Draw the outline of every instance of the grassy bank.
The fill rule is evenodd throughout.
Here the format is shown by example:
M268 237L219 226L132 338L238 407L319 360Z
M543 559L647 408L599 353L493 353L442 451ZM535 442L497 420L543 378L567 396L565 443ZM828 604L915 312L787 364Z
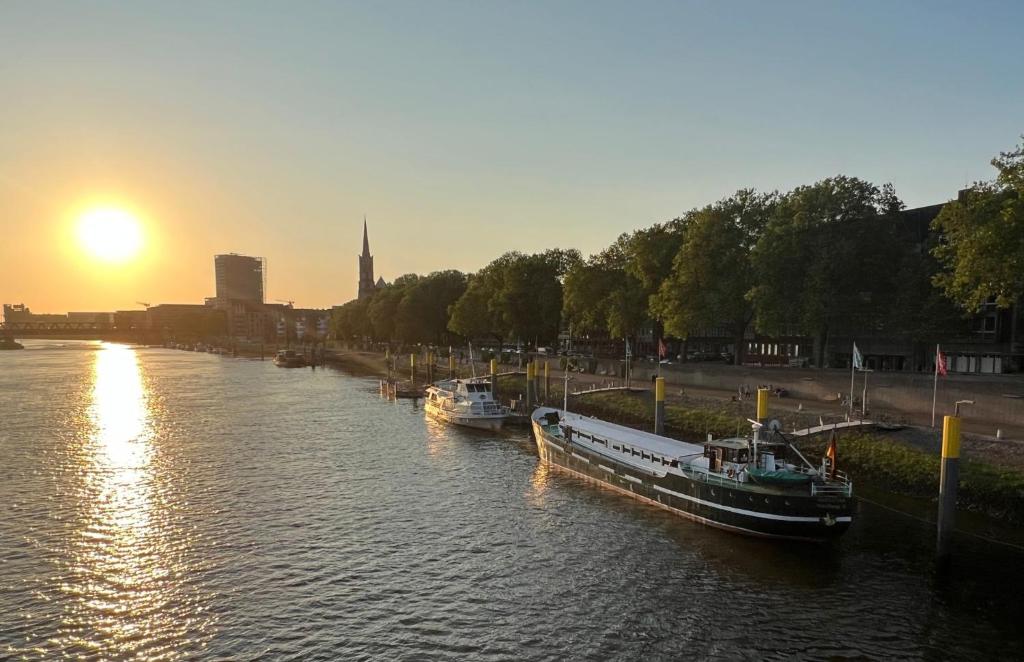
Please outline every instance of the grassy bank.
M861 481L901 494L931 498L937 497L940 476L941 460L938 454L930 453L882 435L859 433L849 433L841 436L838 443L838 465L850 473L855 482ZM990 516L1024 524L1024 473L1013 469L1005 469L983 462L961 457L958 507L984 513ZM827 440L820 438L801 446L817 457L824 452Z
M917 497L936 498L938 491L940 468L940 456L882 434L843 433L838 440L839 466L850 474L855 483L867 484L891 493ZM1014 469L1006 469L983 462L962 458L958 507L980 512L992 517L1024 524L1024 473ZM666 433L670 436L690 440L704 439L709 432L716 437L747 434L749 422L724 402L722 407L688 407L672 404L666 405ZM573 411L641 429L653 429L653 398L649 393L633 394L609 392L573 398L570 406ZM828 438L819 437L801 443L800 448L812 462L823 455ZM525 391L525 380L510 378L502 381L507 394ZM552 400L560 404L562 395L560 384L556 394L552 383Z

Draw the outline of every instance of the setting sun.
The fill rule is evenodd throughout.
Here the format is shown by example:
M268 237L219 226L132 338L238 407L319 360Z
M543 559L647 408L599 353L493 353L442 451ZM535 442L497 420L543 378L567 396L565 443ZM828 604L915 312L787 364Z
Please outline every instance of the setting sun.
M106 207L88 210L79 216L77 228L79 241L84 249L95 258L110 262L122 262L133 258L139 253L143 242L141 224L135 215L120 208Z

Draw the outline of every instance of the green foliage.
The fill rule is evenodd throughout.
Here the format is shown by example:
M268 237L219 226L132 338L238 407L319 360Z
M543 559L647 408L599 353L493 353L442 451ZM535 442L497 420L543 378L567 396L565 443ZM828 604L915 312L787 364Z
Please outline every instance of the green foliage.
M453 305L448 329L467 337L493 337L501 342L507 339L543 343L556 339L560 327L562 303L562 279L581 259L578 251L554 249L530 256L515 251L504 254L472 277L465 292Z
M372 339L383 342L396 341L408 343L445 344L450 340L448 325L449 308L466 290L466 276L457 271L438 271L422 277L412 274L403 276L383 288L374 291L370 296L348 302L332 313L332 327L337 338L349 340Z
M741 190L731 197L686 215L688 222L684 240L672 263L672 271L651 300L651 309L664 322L666 332L677 337L684 338L706 328L727 324L733 328L738 349L742 350L742 338L753 318L753 306L747 295L756 282L751 256L753 248L772 214L778 198L777 194L759 194L751 190ZM741 362L743 352L737 351L735 361Z
M837 444L837 466L849 473L855 482L864 481L899 493L930 498L937 495L941 468L941 456L881 436L865 434L849 434L840 437ZM958 499L959 506L986 512L991 515L1024 522L1024 473L980 462L962 459ZM826 441L818 438L813 443L804 445L803 450L809 458L824 454Z
M877 329L887 311L885 297L895 291L899 255L906 249L896 241L897 214L902 206L891 186L877 187L860 179L838 176L807 186L799 187L781 197L752 254L757 283L750 292L755 308L755 324L760 331L774 336L804 334L815 337L819 350L815 362L822 367L823 342L831 329L840 328L853 333L859 328Z
M942 235L942 242L932 250L944 269L933 280L947 295L969 311L975 312L991 299L1001 308L1010 307L1024 295L1024 144L1013 151L1003 153L991 162L1000 171L995 183L976 183L957 200L946 204L932 225Z
M565 277L563 305L563 317L572 324L575 332L606 334L612 338L634 337L649 318L646 293L641 282L630 270L628 247L630 236L623 234L611 247L583 262L577 262Z
M454 270L446 270L432 273L411 283L407 286L395 312L395 334L398 340L408 343L439 344L449 344L451 337L448 327L449 308L466 292L466 275Z

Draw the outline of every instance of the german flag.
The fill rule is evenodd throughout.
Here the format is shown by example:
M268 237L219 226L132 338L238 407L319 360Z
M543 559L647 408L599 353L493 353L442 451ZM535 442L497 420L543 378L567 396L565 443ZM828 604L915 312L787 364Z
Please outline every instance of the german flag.
M835 478L837 467L837 435L835 429L833 429L826 452L826 456L829 460L829 478Z

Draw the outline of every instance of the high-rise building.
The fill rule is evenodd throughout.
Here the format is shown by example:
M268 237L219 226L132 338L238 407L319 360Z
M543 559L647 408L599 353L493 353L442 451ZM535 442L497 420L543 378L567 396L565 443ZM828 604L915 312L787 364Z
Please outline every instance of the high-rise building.
M364 217L364 224L363 245L362 254L358 257L359 271L358 298L362 299L372 293L375 288L373 262L373 258L369 251L369 245L366 221Z
M216 297L222 301L237 300L264 303L265 266L265 259L258 257L253 257L236 254L215 255Z

